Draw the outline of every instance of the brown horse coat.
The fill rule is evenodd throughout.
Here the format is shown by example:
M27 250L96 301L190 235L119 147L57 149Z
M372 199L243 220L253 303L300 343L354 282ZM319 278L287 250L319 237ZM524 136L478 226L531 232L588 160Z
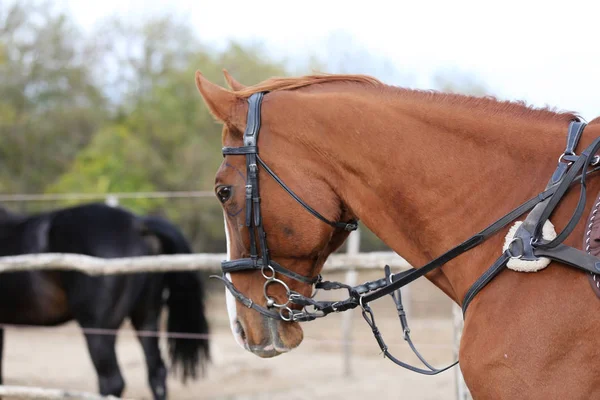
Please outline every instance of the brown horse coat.
M231 79L227 80L236 93L216 86L197 72L196 81L200 93L214 116L224 123L223 145L241 146L241 134L245 128L247 109L246 98L254 92L267 91L262 108L262 126L258 145L261 156L300 197L332 221L357 217L388 245L415 266L422 265L490 224L519 204L543 190L564 149L568 124L573 114L531 108L519 103L390 87L366 76L332 75L272 79L252 87L244 87ZM600 399L600 338L600 304L584 273L554 262L548 267L537 273L501 272L472 302L466 316L460 351L460 368L475 399ZM272 258L295 272L313 276L319 272L326 258L347 237L309 215L264 173L259 174L264 222ZM252 310L230 303L230 314L237 338L245 348L263 357L274 356L298 346L302 340L302 330L298 323L282 323L267 319ZM500 254L507 227L483 244L426 276L459 305L468 289ZM216 191L225 186L232 187L232 197L223 202L230 259L248 256L248 233L243 224L243 191L244 157L226 156L216 176ZM232 273L233 284L256 302L265 305L261 273ZM578 194L575 189L566 196L550 219L559 232L571 215ZM600 179L596 175L588 180L587 215L600 188ZM584 131L578 151L600 135L600 125L590 124ZM580 248L585 225L584 217L564 244ZM291 288L309 295L310 287L286 279Z

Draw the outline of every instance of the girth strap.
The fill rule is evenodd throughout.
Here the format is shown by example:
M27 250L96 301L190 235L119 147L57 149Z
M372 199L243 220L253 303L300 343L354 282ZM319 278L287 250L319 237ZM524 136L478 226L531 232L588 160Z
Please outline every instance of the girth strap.
M508 248L492 265L481 277L477 279L475 283L471 286L467 292L463 301L462 306L463 318L466 313L466 311L470 303L483 287L484 287L505 268L510 258L510 253Z
M566 264L578 269L596 274L600 273L600 259L587 253L586 252L563 244L560 244L551 248L537 248L534 250L534 254L539 257L546 257Z

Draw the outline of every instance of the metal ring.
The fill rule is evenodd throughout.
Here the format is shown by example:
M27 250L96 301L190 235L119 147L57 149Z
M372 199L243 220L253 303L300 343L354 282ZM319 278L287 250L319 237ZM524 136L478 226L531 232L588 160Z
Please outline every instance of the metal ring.
M278 279L270 279L265 282L263 286L263 293L268 302L272 301L271 307L279 308L283 308L287 306L290 302L291 295L291 291L287 285L282 281ZM287 298L286 302L282 304L278 304L272 297L267 294L267 287L273 283L278 283L282 285L286 291L286 298Z
M506 251L511 259L519 259L523 257L524 248L523 244L523 240L519 237L514 237L507 247ZM514 255L511 250L511 247L514 242L517 241L517 240L521 242L521 245L522 249L520 254L518 255Z
M294 292L289 295L289 299L293 301L295 299L299 299L303 297L301 294Z
M362 300L364 296L364 294L363 294L359 296L359 304L363 311L365 311L364 305L362 304Z
M275 279L275 275L276 273L274 269L271 265L265 265L267 266L262 266L261 271L261 273L264 278L268 280ZM271 276L267 276L264 272L265 268L269 268L271 270L272 274Z
M283 320L287 322L292 321L294 317L294 314L292 309L288 307L284 307L279 310L279 314L282 319ZM288 313L287 317L284 315L283 311L287 311Z
M574 156L577 155L573 152L566 153L566 152L560 155L558 159L558 162L561 163L563 158L568 155ZM573 162L568 162L569 165L573 164L571 163Z
M300 320L300 318L308 314L303 310L302 312L294 313L292 317L292 321L296 322Z

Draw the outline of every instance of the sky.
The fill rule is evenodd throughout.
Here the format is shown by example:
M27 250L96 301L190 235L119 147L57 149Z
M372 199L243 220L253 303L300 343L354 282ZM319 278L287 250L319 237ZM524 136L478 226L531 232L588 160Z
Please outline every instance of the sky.
M105 16L116 14L130 18L170 13L185 18L192 23L202 40L217 47L224 46L230 39L263 43L270 55L278 59L299 57L312 52L326 55L332 48L331 35L339 37L333 45L362 49L393 66L396 73L378 77L391 83L421 88L433 88L433 75L445 71L451 71L472 77L486 86L491 93L503 99L523 100L534 106L549 106L578 113L589 121L600 114L600 2L575 0L558 2L514 0L490 1L365 0L361 1L313 0L292 1L250 0L168 0L104 0L93 2L81 0L56 0L60 4L64 4L83 27L91 27ZM345 72L353 72L353 65L344 65ZM361 64L357 58L347 64Z

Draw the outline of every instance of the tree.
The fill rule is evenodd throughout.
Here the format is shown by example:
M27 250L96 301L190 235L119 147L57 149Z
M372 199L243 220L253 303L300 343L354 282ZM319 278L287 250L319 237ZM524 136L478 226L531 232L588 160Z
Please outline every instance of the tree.
M286 75L285 68L261 55L258 47L245 47L234 42L220 53L209 49L192 39L188 40L189 31L186 27L168 20L160 19L137 25L126 25L114 21L115 26L121 26L112 40L119 42L125 34L128 41L145 50L122 54L119 46L103 46L105 61L111 64L116 61L117 68L128 80L116 89L108 84L115 114L112 123L98 132L94 138L78 155L67 171L48 187L48 191L57 192L83 191L88 192L164 190L171 191L212 190L215 172L222 161L221 148L221 127L201 104L194 82L194 72L199 69L212 80L223 80L222 67L232 71L242 82L255 83L273 75ZM122 202L136 212L161 214L175 221L188 234L197 251L224 251L223 215L218 202L212 198L208 200L177 200L177 207L173 206L175 200L161 201L145 201L131 200ZM187 40L184 52L176 43Z
M0 185L4 191L22 192L41 191L48 180L64 171L79 149L88 143L93 133L104 119L104 99L102 93L93 83L87 61L92 57L93 51L78 40L79 33L64 14L55 12L48 4L18 2L11 5L0 4L0 134Z
M244 84L254 84L272 76L287 76L292 69L288 61L272 59L262 46L232 42L223 50L215 50L201 41L186 20L169 16L132 22L114 18L107 19L88 37L84 37L68 17L46 3L0 3L0 192L76 192L185 191L212 190L215 172L222 161L221 148L221 127L202 105L194 83L194 72L199 68L211 80L224 82L222 72L224 67ZM177 223L191 240L196 251L225 251L222 210L215 198L205 199L159 200L139 199L121 203L137 212L162 214ZM293 74L306 73L311 66L325 72L368 73L388 82L404 84L410 80L385 57L373 54L342 31L330 35L325 52L309 58L309 63L295 69ZM387 248L369 232L364 231L363 250ZM458 80L441 77L435 83L445 90L462 90L468 85L452 86Z

